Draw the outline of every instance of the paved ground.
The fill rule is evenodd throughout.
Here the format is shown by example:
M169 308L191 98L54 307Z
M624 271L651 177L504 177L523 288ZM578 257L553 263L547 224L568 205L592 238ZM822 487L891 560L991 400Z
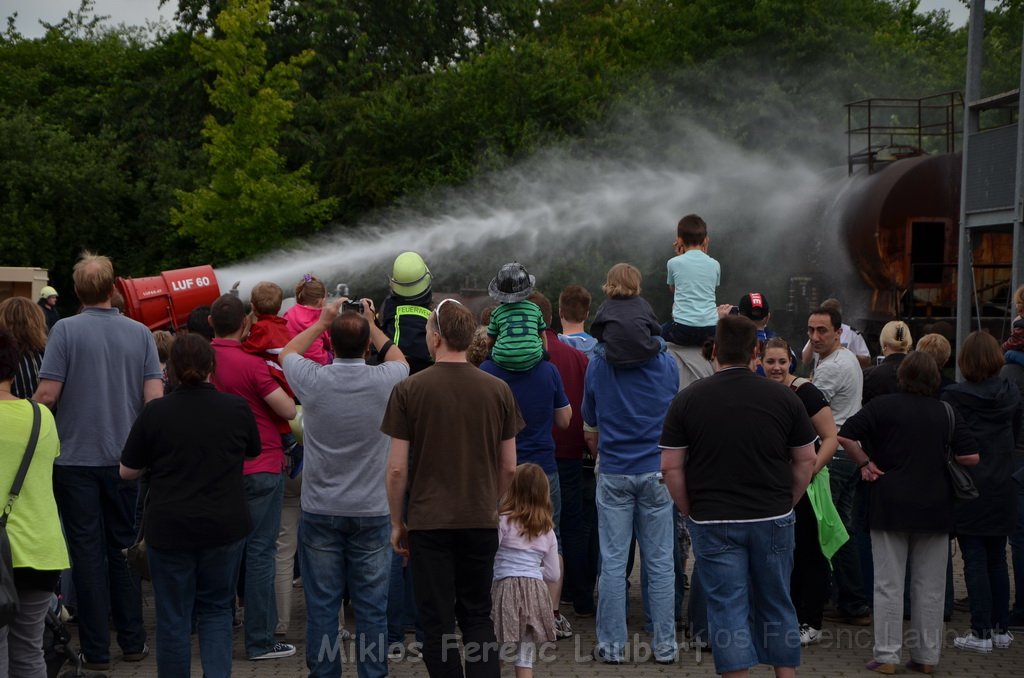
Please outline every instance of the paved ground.
M715 676L711 655L688 650L681 652L679 663L667 666L658 665L648 659L611 666L596 663L589 657L595 642L594 619L577 619L569 612L569 617L578 633L572 638L559 641L549 656L550 660L535 667L537 678L590 678L609 675L627 675L632 678ZM826 623L825 638L821 644L805 649L799 673L803 675L833 677L878 675L864 670L864 664L872 658L872 629ZM981 678L1024 675L1024 632L1011 648L983 656L953 649L952 638L969 630L968 613L958 605L951 622L946 625L944 650L936 674L961 678ZM298 646L298 653L292 658L254 662L245 659L240 630L236 631L233 676L297 677L306 675L303 655L304 621L305 610L300 587L295 590L294 630L287 640ZM108 675L112 678L156 677L155 661L152 656L137 665L115 661ZM402 661L390 663L391 674L400 678L426 676L426 671L421 661L411 656ZM638 596L639 586L631 586L630 631L642 643L650 640L642 632L642 621ZM954 557L955 579L955 596L958 600L967 596L962 576L962 562L957 553ZM146 583L144 591L145 615L153 644L153 600L151 590ZM193 640L193 676L201 676L197 643ZM766 677L774 675L768 667L759 667L751 672L754 677ZM355 678L355 666L346 663L342 674ZM514 675L511 667L505 667L502 676L509 678ZM903 671L907 676L921 675ZM349 611L349 629L352 618Z

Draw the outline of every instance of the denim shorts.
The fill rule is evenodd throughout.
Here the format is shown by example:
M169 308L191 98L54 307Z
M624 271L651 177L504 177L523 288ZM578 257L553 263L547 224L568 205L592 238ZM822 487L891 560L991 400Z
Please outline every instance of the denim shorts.
M795 540L795 513L783 517L753 522L729 523L698 523L691 520L689 526L701 582L706 592L710 638L717 673L742 670L761 663L779 667L797 667L800 662L799 627L789 588Z

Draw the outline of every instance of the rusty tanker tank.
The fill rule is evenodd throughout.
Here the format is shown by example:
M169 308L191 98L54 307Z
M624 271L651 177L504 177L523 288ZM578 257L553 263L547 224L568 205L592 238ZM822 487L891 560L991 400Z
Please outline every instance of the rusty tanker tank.
M958 260L961 166L961 155L957 153L911 157L897 160L873 174L862 172L851 175L840 200L835 205L835 217L841 242L858 274L870 291L869 314L874 317L951 317L956 306L956 269ZM1009 283L1012 240L1010 233L988 232L973 242L972 259L981 304L1004 304Z

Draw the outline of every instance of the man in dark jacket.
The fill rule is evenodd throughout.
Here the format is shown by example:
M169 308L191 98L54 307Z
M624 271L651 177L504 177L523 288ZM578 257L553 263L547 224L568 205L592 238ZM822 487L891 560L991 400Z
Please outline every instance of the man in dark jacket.
M56 322L60 319L60 315L56 308L58 297L57 291L51 286L44 286L40 292L40 296L38 303L44 314L48 333Z

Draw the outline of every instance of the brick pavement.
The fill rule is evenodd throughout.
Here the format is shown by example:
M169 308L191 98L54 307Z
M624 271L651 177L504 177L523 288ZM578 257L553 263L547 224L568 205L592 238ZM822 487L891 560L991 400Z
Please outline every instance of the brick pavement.
M578 633L572 638L559 641L551 653L551 660L535 667L537 678L591 678L595 676L622 675L634 678L715 676L713 658L706 653L699 654L691 650L681 652L679 661L675 665L661 666L649 660L613 666L596 663L589 656L595 642L594 619L577 619L569 611L568 615ZM864 664L871 659L872 629L826 623L824 643L804 649L799 675L834 677L878 675L864 669ZM953 648L952 638L968 630L968 613L958 608L946 628L944 649L936 675L963 678L987 678L1024 675L1024 632L1011 648L985 655L963 652ZM245 659L240 630L235 633L234 676L272 678L305 676L304 654L304 602L297 588L293 616L293 631L286 640L297 645L298 653L292 658L253 662ZM153 656L137 664L116 661L108 674L112 678L151 678L157 675ZM391 675L401 678L426 677L426 671L421 661L411 656L402 661L390 663ZM629 626L631 634L639 633L641 643L648 640L642 629L639 584L631 585ZM145 617L153 646L153 602L151 589L145 584L144 593ZM966 591L962 576L962 562L957 554L954 558L956 599L965 598ZM193 676L201 676L197 642L193 640ZM774 675L769 667L754 668L750 675L760 678ZM342 675L354 677L355 666L346 663ZM510 666L503 669L503 678L510 678L515 674ZM352 630L353 616L348 612L348 628ZM903 671L904 675L912 676L921 674ZM910 658L904 651L904 660Z

